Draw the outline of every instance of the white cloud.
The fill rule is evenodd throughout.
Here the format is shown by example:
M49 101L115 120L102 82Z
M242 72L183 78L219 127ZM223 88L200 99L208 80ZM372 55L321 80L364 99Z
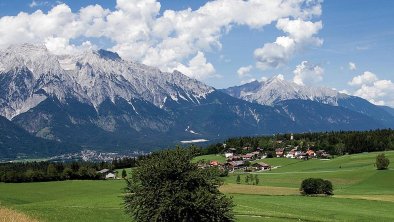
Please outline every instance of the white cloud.
M349 90L343 89L345 90L340 90L339 93L346 94L347 95L351 95L351 92L347 91ZM334 90L336 90L335 88Z
M323 80L324 70L323 68L317 65L310 64L308 61L302 61L301 64L297 65L295 70L293 71L294 75L293 82L299 85L310 85L319 82Z
M394 83L390 80L380 80L373 72L366 71L361 75L354 77L348 84L352 86L357 87L354 93L355 96L361 97L377 105L386 105L394 107Z
M175 69L191 77L196 78L205 78L215 73L215 70L212 64L208 62L207 61L204 54L203 53L199 51L194 58L193 58L189 61L188 66L182 65L184 64L179 64L177 68Z
M285 81L284 75L283 74L279 74L274 77L277 78L283 81L284 79Z
M259 79L264 82L268 80L268 78L264 76L263 76Z
M32 8L44 6L50 6L50 3L48 1L34 0L29 4L30 9L31 8Z
M308 20L321 14L321 0L271 0L263 1L253 0L249 1L239 0L216 0L210 1L196 10L189 9L177 11L169 10L160 13L161 4L155 0L117 0L115 10L104 9L99 5L92 5L82 8L77 12L72 12L69 6L65 4L55 5L47 14L39 10L31 14L21 13L15 16L5 16L0 18L0 49L12 44L29 43L47 43L48 49L60 52L62 48L66 51L83 48L78 45L70 45L71 41L86 38L106 38L113 44L109 48L119 53L122 57L158 67L165 71L171 71L175 69L189 70L188 75L199 79L208 78L215 75L213 65L206 60L204 53L222 49L221 37L229 33L234 26L247 26L254 29L259 29L277 21L277 28L284 31L288 36L278 37L272 48L266 50L272 55L287 61L294 52L307 42L322 41L313 36L321 29L321 22L309 22ZM272 56L268 56L265 60L268 64ZM32 6L38 5L38 0L34 0ZM191 67L201 67L202 72ZM264 55L255 56L259 58ZM275 67L276 62L272 61Z
M241 79L241 84L251 83L252 82L257 80L254 78L250 78L252 79L242 80Z
M356 64L352 62L349 62L348 67L349 65L349 70L354 71L357 69Z
M37 6L39 4L34 0L29 4L29 8L30 6L32 8Z
M374 73L367 71L361 75L354 77L348 84L352 86L367 85L371 85L378 80L378 78Z
M323 40L315 36L319 31L322 27L322 22L320 21L317 22L305 21L301 19L290 20L288 17L283 19L279 19L276 25L276 27L286 33L287 33L287 36L283 36L277 37L275 42L271 43L267 43L261 48L256 49L254 53L257 62L256 66L263 70L270 68L277 68L286 64L295 53L300 50L305 48L307 46L320 46L323 44Z
M248 65L250 66L240 67L237 71L238 76L242 78L243 77L248 76L253 67L254 66Z
M48 50L57 55L72 54L78 53L82 50L95 49L97 49L97 46L93 45L90 41L86 41L81 44L82 45L77 46L70 44L68 39L63 38L59 37L49 37L45 39L45 46L46 46Z

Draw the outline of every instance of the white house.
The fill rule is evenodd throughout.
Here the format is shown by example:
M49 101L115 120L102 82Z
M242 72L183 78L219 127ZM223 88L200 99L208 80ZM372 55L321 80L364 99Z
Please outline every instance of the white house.
M232 153L228 152L223 154L225 155L225 157L227 158L231 158L235 155Z
M105 179L116 179L116 175L113 173L108 173L107 175L106 173Z
M103 169L99 171L96 172L106 179L116 179L116 175L114 171L112 170L107 169Z

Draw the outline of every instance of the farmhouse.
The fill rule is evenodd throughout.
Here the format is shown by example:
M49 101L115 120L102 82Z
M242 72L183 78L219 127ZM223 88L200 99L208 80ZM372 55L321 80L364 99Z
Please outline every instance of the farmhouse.
M243 150L251 150L252 148L248 146L246 146L241 149Z
M237 161L242 160L242 156L236 155L233 156L228 158L227 157L227 161Z
M225 167L230 170L240 169L244 168L244 163L245 165L244 161L240 160L241 161L233 161L225 163Z
M249 153L242 156L243 161L244 160L251 160L255 159L255 154Z
M250 154L253 154L257 157L261 155L260 151L255 151Z
M331 157L330 153L329 155L325 150L319 150L317 151L316 152L316 156L324 159L330 159Z
M232 152L227 152L225 153L224 154L225 158L230 158L234 156L234 153Z
M109 173L105 175L105 179L116 179L116 175L113 173Z
M211 161L210 162L210 166L217 166L215 167L222 165L217 161L213 160Z
M316 155L314 151L310 149L306 151L308 152L305 153L307 153L309 157L315 157Z
M277 148L275 151L277 157L283 157L284 155L284 150L286 149L282 148Z
M256 169L254 170L271 170L271 166L270 165L263 162L259 162L261 163L255 163L251 166L254 168Z
M297 150L295 149L293 149L287 153L285 157L288 158L296 158L296 154Z
M116 179L116 175L114 171L112 170L107 169L103 169L99 171L97 171L97 174L100 174L103 178L108 179Z

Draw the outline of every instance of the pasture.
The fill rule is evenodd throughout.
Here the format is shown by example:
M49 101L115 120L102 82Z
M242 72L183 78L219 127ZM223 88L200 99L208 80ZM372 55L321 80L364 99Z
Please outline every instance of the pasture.
M236 184L236 172L225 178L221 191L232 197L236 205L234 209L238 221L342 221L394 221L394 170L376 171L373 165L377 153L349 155L326 161L320 160L267 159L261 160L279 168L265 172L256 172L261 180L258 186L245 184L244 179L245 175L240 173L242 180L241 184ZM8 184L0 183L0 206L22 213L26 214L28 218L33 218L39 221L87 221L131 221L130 217L124 213L122 202L122 191L125 186L124 180L109 180L107 181L70 181L16 184ZM334 185L334 197L305 197L299 195L298 189L302 180L309 177L319 177L331 180ZM385 152L393 165L394 163L394 152ZM224 160L221 156L210 155L209 160ZM208 157L198 157L203 159Z

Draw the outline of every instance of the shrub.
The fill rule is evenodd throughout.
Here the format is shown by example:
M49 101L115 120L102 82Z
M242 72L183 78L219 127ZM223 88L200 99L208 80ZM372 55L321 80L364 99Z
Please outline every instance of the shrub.
M300 189L301 194L306 195L322 195L320 194L329 195L333 195L333 187L331 182L327 180L325 180L318 178L310 178L303 180Z
M389 163L390 165L390 161L387 157L386 158L384 153L380 154L376 157L376 166L378 170L383 170L388 169Z

